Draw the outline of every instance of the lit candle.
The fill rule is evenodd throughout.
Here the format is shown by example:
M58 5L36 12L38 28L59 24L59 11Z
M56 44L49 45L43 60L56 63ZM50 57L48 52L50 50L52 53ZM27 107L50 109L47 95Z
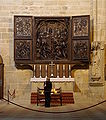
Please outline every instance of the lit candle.
M54 92L56 95L57 92L54 88Z
M41 94L43 95L44 94L42 90Z

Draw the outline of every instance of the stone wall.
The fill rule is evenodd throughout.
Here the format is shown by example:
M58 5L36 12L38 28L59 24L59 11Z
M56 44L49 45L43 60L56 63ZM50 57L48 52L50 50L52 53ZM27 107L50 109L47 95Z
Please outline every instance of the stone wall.
M106 17L106 9L105 11L106 5L105 0L0 0L0 53L3 58L4 66L4 91L4 96L7 97L7 90L10 89L12 93L13 88L14 89L16 90L16 97L18 98L23 96L27 96L26 99L27 97L26 101L30 99L30 92L36 90L37 85L38 86L42 86L41 82L35 85L36 84L31 84L29 80L33 75L32 71L28 70L20 70L16 69L14 62L14 15L23 15L42 16L66 16L83 15L87 15L87 14L91 16L91 41L97 41L95 40L105 41L106 39L106 21L105 23ZM82 94L88 95L89 91L89 84L88 86L89 77L88 72L89 74L89 70L80 70L80 74L79 75L79 70L75 72L75 77L76 83ZM95 94L96 89L94 86L91 91ZM104 90L101 90L100 94L105 92L104 91ZM64 83L63 88L67 87ZM106 87L105 86L105 91L106 91Z

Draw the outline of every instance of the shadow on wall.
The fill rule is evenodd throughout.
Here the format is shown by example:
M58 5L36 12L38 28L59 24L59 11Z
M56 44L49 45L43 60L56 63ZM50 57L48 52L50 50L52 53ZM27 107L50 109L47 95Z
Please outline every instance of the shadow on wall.
M74 88L74 92L81 92L81 91L78 86L76 82L75 83ZM71 76L73 78L74 78L74 74L76 70L75 68L73 71L72 69Z
M81 91L75 81L74 93L75 92L81 92Z

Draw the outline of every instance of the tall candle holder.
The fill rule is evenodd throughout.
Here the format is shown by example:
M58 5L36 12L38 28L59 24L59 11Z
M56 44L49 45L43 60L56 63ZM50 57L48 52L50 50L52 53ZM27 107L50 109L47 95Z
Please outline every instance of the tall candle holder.
M71 65L69 65L69 79L71 76Z
M53 74L53 67L55 64L54 65L52 60L51 63L48 65L51 66L51 77L55 76Z
M59 79L59 65L57 63L57 76Z
M47 79L47 65L45 65L46 77Z
M35 72L36 66L34 64L33 71L33 75L35 79Z
M40 79L41 77L41 64L40 66Z
M65 77L65 65L63 65L63 77Z

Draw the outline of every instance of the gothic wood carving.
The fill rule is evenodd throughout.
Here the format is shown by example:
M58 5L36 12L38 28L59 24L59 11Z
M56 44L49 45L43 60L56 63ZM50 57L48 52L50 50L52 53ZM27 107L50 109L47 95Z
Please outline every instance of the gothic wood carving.
M32 39L32 17L30 16L15 16L14 19L14 35L15 39Z
M89 59L89 41L87 40L73 40L72 43L72 61L78 60L81 61L88 61Z
M89 62L90 46L90 18L89 14L84 16L73 16L71 20L70 17L42 17L22 16L14 16L14 53L15 63L20 64L31 64L46 63L50 63L51 60L55 63L75 63L73 64L80 62Z
M16 68L23 70L28 69L33 71L33 69L32 65L28 64L15 64Z
M69 52L70 51L69 46L70 45L69 38L69 34L70 18L68 17L53 17L55 18L51 17L35 17L35 24L34 28L35 34L34 39L35 39L34 43L35 41L35 49L34 47L35 54L35 58L33 58L37 61L47 61L51 60L58 61L65 61L63 60L68 61L70 59Z
M32 41L28 40L15 40L15 60L32 60Z
M72 19L72 23L71 27L72 25L71 34L71 61L75 63L78 62L89 62L90 60L90 56L89 58L90 54L90 16L88 15L84 15L82 16L73 16Z
M72 19L72 39L82 39L80 38L84 39L82 38L86 39L84 38L89 38L90 28L90 16L89 15L86 15L82 16L73 16Z

